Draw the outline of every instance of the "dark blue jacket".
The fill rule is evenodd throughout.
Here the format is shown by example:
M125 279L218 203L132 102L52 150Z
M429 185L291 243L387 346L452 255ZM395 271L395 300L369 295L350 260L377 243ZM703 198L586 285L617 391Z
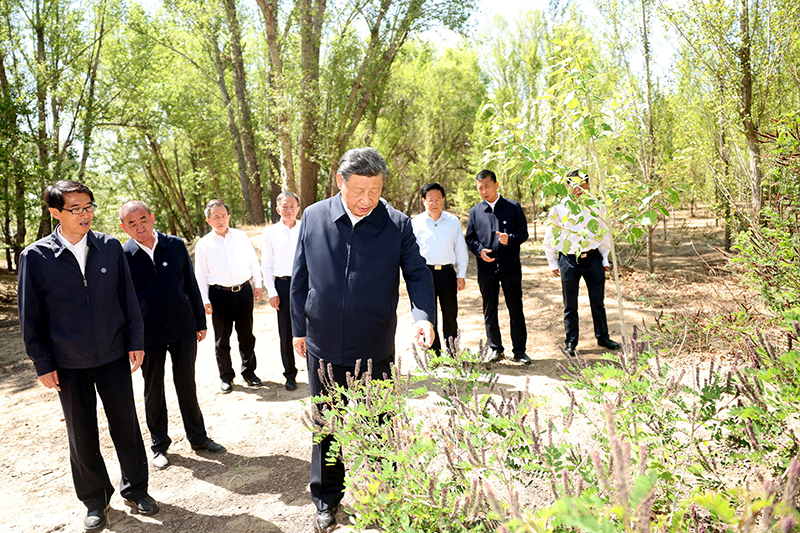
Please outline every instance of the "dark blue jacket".
M306 337L307 352L332 364L351 366L359 359L380 361L394 356L400 274L402 269L412 307L413 320L431 320L435 313L432 275L419 251L409 218L381 200L372 212L353 227L338 195L306 208L302 218L291 283L292 330L295 337Z
M154 252L154 261L132 238L122 245L130 268L131 277L135 287L144 322L144 346L162 345L185 338L207 328L203 303L194 273L192 262L184 242L178 237L157 232L157 242Z
M18 279L18 301L20 322L27 355L33 360L38 376L47 374L60 368L79 369L100 366L127 356L128 352L143 349L143 327L141 314L122 248L118 240L107 234L91 231L87 235L87 253L85 275L81 273L77 260L58 238L57 229L52 234L28 246L20 256Z
M467 245L471 252L477 256L478 274L499 272L521 271L520 254L520 245L528 239L527 220L519 203L506 199L501 196L495 205L494 213L488 203L483 201L471 208L465 238ZM495 262L486 262L481 259L480 254L481 249L492 249L490 256L495 258ZM507 246L500 244L497 232L508 233L509 237Z

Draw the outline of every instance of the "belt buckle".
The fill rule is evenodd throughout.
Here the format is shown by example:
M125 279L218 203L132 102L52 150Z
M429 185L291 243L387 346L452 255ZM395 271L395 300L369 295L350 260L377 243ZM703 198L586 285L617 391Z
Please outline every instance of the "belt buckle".
M231 287L231 292L236 293L236 292L240 292L242 289L242 285L240 284L241 285L236 285Z
M435 265L434 267L434 271L435 270L439 271L443 269L442 265Z
M587 257L588 253L589 252L583 252L580 254L580 258L582 258L582 259Z

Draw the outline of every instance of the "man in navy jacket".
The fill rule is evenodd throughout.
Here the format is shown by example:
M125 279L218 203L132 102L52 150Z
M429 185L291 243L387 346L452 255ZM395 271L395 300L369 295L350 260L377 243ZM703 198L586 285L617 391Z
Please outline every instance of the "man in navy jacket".
M477 258L478 284L482 295L485 327L490 349L489 362L498 361L504 352L498 318L499 291L502 286L510 318L510 329L515 361L530 365L531 361L526 354L527 331L522 302L522 275L520 259L520 245L528 239L527 220L519 203L504 198L498 194L499 185L495 173L490 170L483 170L476 175L477 189L483 200L470 210L465 238L468 247Z
M417 330L417 342L427 348L433 341L432 318L435 312L432 275L419 251L409 218L391 207L380 197L387 170L385 161L373 147L349 150L339 161L337 180L341 193L307 208L302 218L291 284L291 300L293 343L298 354L307 359L311 396L325 394L318 372L321 367L330 368L336 383L347 387L346 373L354 374L356 362L361 361L360 369L367 369L367 359L372 359L372 379L378 379L389 374L394 361L400 274L402 268ZM314 524L316 530L323 531L335 524L335 511L344 494L345 468L341 460L329 465L326 459L333 440L330 436L313 445L310 489L317 511Z
M166 452L172 441L168 435L168 418L164 387L164 371L167 351L171 353L174 383L187 438L194 450L206 450L216 454L226 449L208 438L203 418L196 395L195 370L197 343L205 338L207 329L203 304L190 257L184 243L180 238L154 231L154 215L144 202L133 200L122 205L119 210L120 226L131 238L123 246L143 316L145 356L142 368L145 385L144 390L146 418L151 437L154 468L165 469L169 463Z
M50 212L60 223L52 234L28 246L21 254L18 275L18 301L20 321L26 352L33 362L40 382L47 388L58 391L67 427L73 480L77 496L88 509L84 524L85 531L99 531L106 526L109 501L114 491L100 451L96 398L100 395L122 472L120 493L135 513L150 515L160 510L158 504L147 494L148 480L147 460L134 403L131 375L141 365L144 356L142 318L120 242L108 235L90 230L96 207L91 189L76 181L61 181L45 189L44 198Z

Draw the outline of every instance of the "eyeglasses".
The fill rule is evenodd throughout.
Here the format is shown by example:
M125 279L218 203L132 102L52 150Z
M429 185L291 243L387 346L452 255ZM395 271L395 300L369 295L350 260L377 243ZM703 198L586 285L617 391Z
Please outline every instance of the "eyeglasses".
M97 210L97 206L95 203L91 203L89 206L83 207L77 207L69 209L65 209L63 208L59 210L64 211L69 211L72 215L76 216L80 215L85 212L93 213Z

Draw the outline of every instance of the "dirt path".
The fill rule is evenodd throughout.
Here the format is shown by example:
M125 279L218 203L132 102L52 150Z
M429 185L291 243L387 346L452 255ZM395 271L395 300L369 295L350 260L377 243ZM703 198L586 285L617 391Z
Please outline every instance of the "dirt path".
M161 504L162 511L152 517L129 516L118 493L112 497L109 532L271 532L294 533L310 531L313 508L308 489L311 435L301 423L309 388L302 364L296 392L284 390L274 312L265 301L256 303L255 326L258 373L266 385L259 389L248 389L237 376L232 394L220 394L213 349L213 335L200 344L197 365L198 395L210 437L226 446L229 452L217 456L192 452L185 438L168 368L167 382L172 445L169 451L171 466L164 471L150 470L150 492ZM85 509L75 497L70 472L66 433L58 397L39 385L32 366L24 353L13 301L12 276L0 281L0 299L7 301L0 311L0 531L17 533L81 531ZM529 377L531 389L549 399L554 414L562 396L557 390L562 381L556 364L564 359L558 347L563 341L560 283L549 271L538 242L528 242L523 249L523 290L528 333L528 354L535 362L527 367L507 360L490 366L506 389L523 388ZM476 349L484 334L474 258L468 272L466 290L461 293L459 319L463 345ZM698 247L674 236L661 244L666 276L679 274L686 281L685 267L703 285L705 266L691 250ZM640 324L654 313L651 283L641 275L628 275L624 281L625 303L626 324ZM403 370L411 369L411 319L407 298L401 294L397 339L398 353ZM599 356L602 351L594 343L585 288L581 294L581 341L578 349L588 356ZM607 305L612 339L621 340L613 283L607 284ZM119 471L102 414L101 446L113 481ZM697 237L716 231L711 219L693 219L683 233ZM138 411L146 443L149 439L144 421L142 372L133 375ZM510 345L507 313L501 304L500 318L505 342ZM700 251L709 262L719 262L719 255L705 245ZM260 245L260 231L256 227L250 231L254 245ZM673 285L668 287L687 298L687 291ZM418 402L436 401L432 393Z

